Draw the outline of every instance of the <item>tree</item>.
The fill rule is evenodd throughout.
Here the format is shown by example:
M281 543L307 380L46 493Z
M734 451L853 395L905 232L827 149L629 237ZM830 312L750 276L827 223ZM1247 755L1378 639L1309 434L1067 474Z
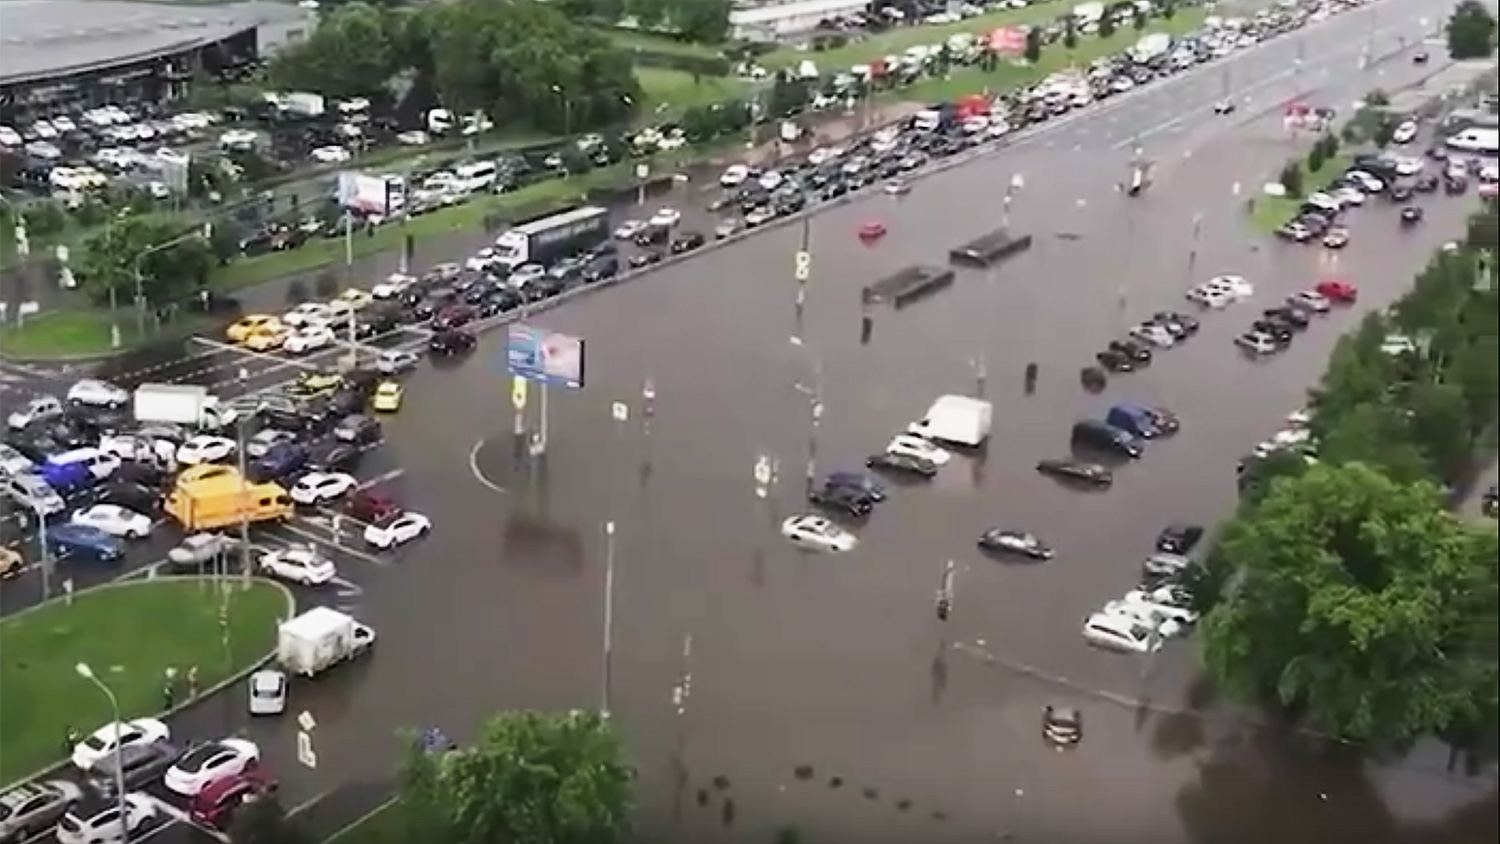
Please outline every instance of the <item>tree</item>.
M331 97L375 96L399 70L400 53L392 39L391 13L364 2L349 2L321 16L315 29L305 41L284 48L276 54L268 69L269 79L276 85L283 88L312 90Z
M1355 405L1349 412L1338 418L1320 441L1319 458L1333 465L1360 462L1380 470L1389 478L1402 482L1413 482L1429 477L1433 468L1426 453L1416 444L1416 438L1409 419L1402 409L1385 402Z
M1302 197L1303 187L1303 174L1300 162L1293 160L1285 165L1280 175L1280 182L1289 197Z
M781 72L776 75L770 92L768 104L770 114L777 117L788 116L804 109L810 97L810 82L790 72Z
M301 827L288 819L277 795L272 791L248 801L234 814L228 833L231 844L314 844L314 839Z
M1292 449L1278 449L1263 458L1250 457L1246 459L1239 478L1239 491L1242 504L1252 507L1258 504L1268 495L1274 484L1280 478L1301 476L1309 464L1303 455Z
M673 9L671 22L683 37L692 41L709 44L715 44L723 41L728 34L730 6L729 0L678 0Z
M1397 125L1396 121L1388 115L1383 115L1376 123L1371 139L1376 146L1382 149L1389 145L1394 135Z
M1446 27L1449 55L1456 60L1486 58L1493 52L1497 22L1495 17L1480 0L1463 0L1455 8Z
M1042 37L1041 30L1036 27L1031 27L1027 30L1024 52L1024 57L1027 62L1031 64L1036 64L1039 60L1042 50Z
M180 223L162 215L126 215L84 239L77 251L74 267L85 290L95 302L107 302L112 288L118 303L129 304L135 295L135 271L140 270L141 290L150 304L161 305L177 301L207 282L208 275L216 263L213 251L207 240L191 231L185 232Z
M1326 154L1321 143L1315 143L1309 153L1307 161L1307 167L1309 172L1316 173L1320 171L1325 162Z
M608 844L622 839L633 803L631 772L624 762L621 742L612 723L596 713L575 712L564 714L518 712L496 715L485 726L475 746L438 755L419 752L414 741L402 773L402 798L431 825L425 831L428 840L470 844Z
M1065 25L1063 39L1064 46L1069 50L1074 49L1077 45L1077 35L1075 19L1073 15L1068 15L1065 20Z
M1345 740L1401 746L1425 733L1494 722L1497 670L1483 637L1494 633L1498 582L1496 531L1467 527L1443 510L1437 489L1429 483L1401 484L1362 464L1321 465L1276 484L1261 505L1228 523L1220 547L1241 578L1203 622L1202 641L1206 665L1219 686L1240 699L1270 702L1305 716L1313 727Z
M1098 33L1101 38L1108 38L1114 35L1116 28L1115 12L1113 8L1108 8L1100 19L1098 27Z
M1161 7L1161 14L1164 19L1171 20L1175 17L1175 4L1174 0L1164 0Z

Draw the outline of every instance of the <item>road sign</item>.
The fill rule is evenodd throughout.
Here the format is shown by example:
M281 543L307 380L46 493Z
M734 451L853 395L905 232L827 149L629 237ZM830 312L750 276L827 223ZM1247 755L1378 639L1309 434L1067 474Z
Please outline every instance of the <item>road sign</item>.
M526 378L519 375L514 375L512 381L512 387L511 400L514 407L517 411L524 410L527 403L528 391L528 384Z
M316 722L310 711L304 710L299 713L296 721L302 730L310 733L317 727Z
M768 458L763 455L756 460L753 475L756 483L762 486L768 485L771 480L771 466Z
M311 734L305 731L298 731L297 736L297 759L299 763L310 769L317 769L317 758L313 746Z
M626 422L629 418L629 408L626 403L617 401L612 403L611 413L614 420L618 422Z
M810 269L812 257L810 252L806 250L800 250L796 253L795 260L795 278L799 281L807 281L810 277Z
M644 163L640 163L635 166L635 177L642 180L646 179L650 173L650 168L648 164Z

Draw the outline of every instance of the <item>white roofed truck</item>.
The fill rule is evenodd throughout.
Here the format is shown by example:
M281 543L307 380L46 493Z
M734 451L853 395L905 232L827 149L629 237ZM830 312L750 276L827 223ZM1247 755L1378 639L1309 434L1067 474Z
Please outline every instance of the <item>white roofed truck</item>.
M931 440L973 448L981 446L989 436L993 412L991 403L980 399L957 395L944 395L934 401L924 418L910 424L907 429L909 433Z
M560 259L590 250L609 241L611 232L608 211L599 206L585 206L517 225L500 235L495 242L495 260L512 270L524 264L533 263L548 266Z
M179 424L215 431L227 428L237 421L239 414L233 407L222 403L202 386L167 384L143 384L136 389L133 396L133 410L136 421Z
M278 632L277 660L287 671L307 677L312 677L341 662L355 658L373 646L376 631L345 614L327 607L316 607L280 624Z

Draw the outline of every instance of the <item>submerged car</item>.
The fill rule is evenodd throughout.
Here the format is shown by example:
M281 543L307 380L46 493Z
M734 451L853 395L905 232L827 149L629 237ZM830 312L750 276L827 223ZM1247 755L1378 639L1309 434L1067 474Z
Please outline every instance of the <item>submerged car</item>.
M1050 560L1055 554L1054 550L1032 534L1020 531L996 528L988 530L979 538L978 546L985 551L1018 555L1041 561Z

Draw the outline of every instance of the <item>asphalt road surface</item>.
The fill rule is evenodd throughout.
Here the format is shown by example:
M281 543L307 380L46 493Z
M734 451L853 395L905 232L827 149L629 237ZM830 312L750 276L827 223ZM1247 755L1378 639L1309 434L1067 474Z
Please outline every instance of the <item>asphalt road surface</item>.
M431 538L390 559L339 558L354 592L323 592L377 628L381 644L368 660L293 687L292 707L317 716L318 771L295 766L292 718L246 724L239 693L189 710L173 722L178 736L242 730L259 742L295 804L344 783L383 780L395 756L394 729L437 724L463 740L496 709L599 706L606 521L617 523L612 705L641 773L639 828L653 841L768 840L771 828L795 822L815 841L1043 841L1445 841L1495 833L1492 782L1444 774L1442 753L1368 771L1338 754L1256 728L1197 684L1192 641L1176 641L1151 661L1090 650L1077 635L1082 617L1128 587L1158 528L1172 520L1213 524L1233 506L1234 461L1303 400L1339 333L1400 294L1437 244L1457 235L1473 201L1426 196L1427 223L1404 232L1383 200L1353 214L1353 242L1334 266L1320 250L1276 243L1248 229L1243 197L1300 148L1281 128L1279 104L1298 94L1334 106L1421 74L1400 54L1362 69L1366 41L1377 56L1418 40L1418 18L1446 11L1433 1L1391 0L1230 59L1228 77L1242 104L1237 117L1213 118L1209 106L1224 94L1223 64L1149 88L916 185L909 197L869 196L812 218L813 275L799 320L790 275L797 225L759 235L550 311L535 322L588 338L587 387L576 393L551 390L546 460L517 460L500 333L454 371L417 374L369 478L400 469L386 484L437 523ZM774 534L779 517L800 510L812 419L796 383L820 386L824 410L816 432L818 471L855 466L944 393L977 391L980 360L997 420L983 460L960 455L930 484L898 487L860 532L860 549L838 558L799 553ZM1037 458L1066 455L1069 426L1123 397L1169 405L1183 418L1183 432L1124 468L1107 494L1069 492L1031 471ZM1200 336L1092 397L1078 388L1077 371L1105 341L1156 309L1182 309L1189 284L1226 271L1248 276L1256 298L1205 317ZM942 262L948 247L998 226L1001 194L1015 172L1026 178L1010 217L1036 246L993 274L962 272L954 287L900 312L878 310L868 344L860 342L859 288L905 265ZM1245 361L1229 343L1257 312L1332 271L1361 285L1359 306L1321 319L1285 354L1263 362ZM976 555L973 539L995 524L1034 530L1059 549L1046 566L1004 565ZM1038 714L1048 701L1084 710L1087 737L1073 753L1056 753L1041 742ZM1138 201L1116 193L1136 144L1159 163L1156 185ZM213 367L220 384L252 365L251 389L279 377L217 349L184 366ZM946 625L933 618L932 597L946 559L958 564L955 615ZM751 469L759 455L776 458L781 475L765 504L755 497ZM873 248L858 243L855 228L876 217L891 231ZM1027 361L1041 367L1037 394L1023 397L1020 376ZM648 421L640 394L649 379L656 395ZM612 421L612 402L627 404L629 421ZM539 427L534 389L527 426Z

